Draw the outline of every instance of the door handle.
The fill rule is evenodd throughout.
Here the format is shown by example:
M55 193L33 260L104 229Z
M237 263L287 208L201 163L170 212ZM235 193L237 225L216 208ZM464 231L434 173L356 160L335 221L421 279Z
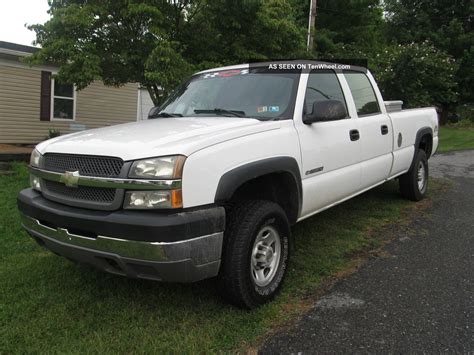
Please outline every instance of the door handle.
M381 128L381 134L383 135L387 135L388 133L388 126L386 125L382 125Z
M355 129L354 129L349 132L350 134L350 139L351 141L355 141L359 140L360 136L359 131Z

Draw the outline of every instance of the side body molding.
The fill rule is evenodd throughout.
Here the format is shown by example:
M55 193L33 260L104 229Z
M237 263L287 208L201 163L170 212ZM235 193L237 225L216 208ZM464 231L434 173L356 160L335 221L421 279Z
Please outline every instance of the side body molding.
M238 167L225 173L221 178L218 185L215 198L216 203L227 201L241 185L253 179L272 173L290 173L294 178L298 191L298 200L299 206L298 215L301 208L302 196L302 182L299 167L297 161L291 157L274 157L252 162Z

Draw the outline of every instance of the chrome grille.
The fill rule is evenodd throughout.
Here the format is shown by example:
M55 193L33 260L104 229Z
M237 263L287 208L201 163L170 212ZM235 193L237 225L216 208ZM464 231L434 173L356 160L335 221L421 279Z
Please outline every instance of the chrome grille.
M88 187L84 186L74 187L69 187L61 183L45 180L44 179L43 185L47 192L58 195L62 198L92 202L101 203L111 203L115 200L116 191L115 189L105 188Z
M124 190L120 189L92 187L85 186L69 187L62 183L42 179L42 191L45 198L68 205L83 208L103 210L115 210L120 208L123 202ZM108 178L115 178L126 177L127 171L130 165L129 163L124 163L122 159L115 157L50 153L46 153L43 158L41 168L45 170L60 173L78 171L80 175Z
M122 159L114 157L93 156L83 155L48 153L44 155L43 168L46 170L63 173L66 171L79 171L79 174L85 176L110 177L118 177L124 164Z

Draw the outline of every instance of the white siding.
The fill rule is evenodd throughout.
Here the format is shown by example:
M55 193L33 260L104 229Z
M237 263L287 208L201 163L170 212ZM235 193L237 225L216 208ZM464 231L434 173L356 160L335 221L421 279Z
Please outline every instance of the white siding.
M147 90L145 89L139 89L138 102L138 120L145 120L148 118L148 114L150 111L154 106L153 102Z

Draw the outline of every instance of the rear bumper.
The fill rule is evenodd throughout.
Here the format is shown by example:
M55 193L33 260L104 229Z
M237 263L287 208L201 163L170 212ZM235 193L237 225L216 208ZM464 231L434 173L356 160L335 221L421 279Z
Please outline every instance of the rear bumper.
M222 245L225 215L223 209L216 207L210 209L179 213L181 224L176 222L172 215L147 214L135 211L131 214L123 211L107 213L68 207L46 200L38 192L28 189L22 191L18 199L19 208L22 213L22 225L31 236L41 245L52 251L73 261L89 264L103 271L130 277L176 282L192 282L216 276L219 270ZM120 227L120 220L125 231L133 227L133 239L124 237L123 229L119 237L110 233L103 234L98 231L113 231ZM170 229L186 231L179 235L170 235ZM96 219L91 217L97 213L99 228L92 228ZM77 228L81 221L83 228ZM193 225L202 226L196 229ZM134 216L138 217L134 224ZM196 214L203 219L197 219Z

